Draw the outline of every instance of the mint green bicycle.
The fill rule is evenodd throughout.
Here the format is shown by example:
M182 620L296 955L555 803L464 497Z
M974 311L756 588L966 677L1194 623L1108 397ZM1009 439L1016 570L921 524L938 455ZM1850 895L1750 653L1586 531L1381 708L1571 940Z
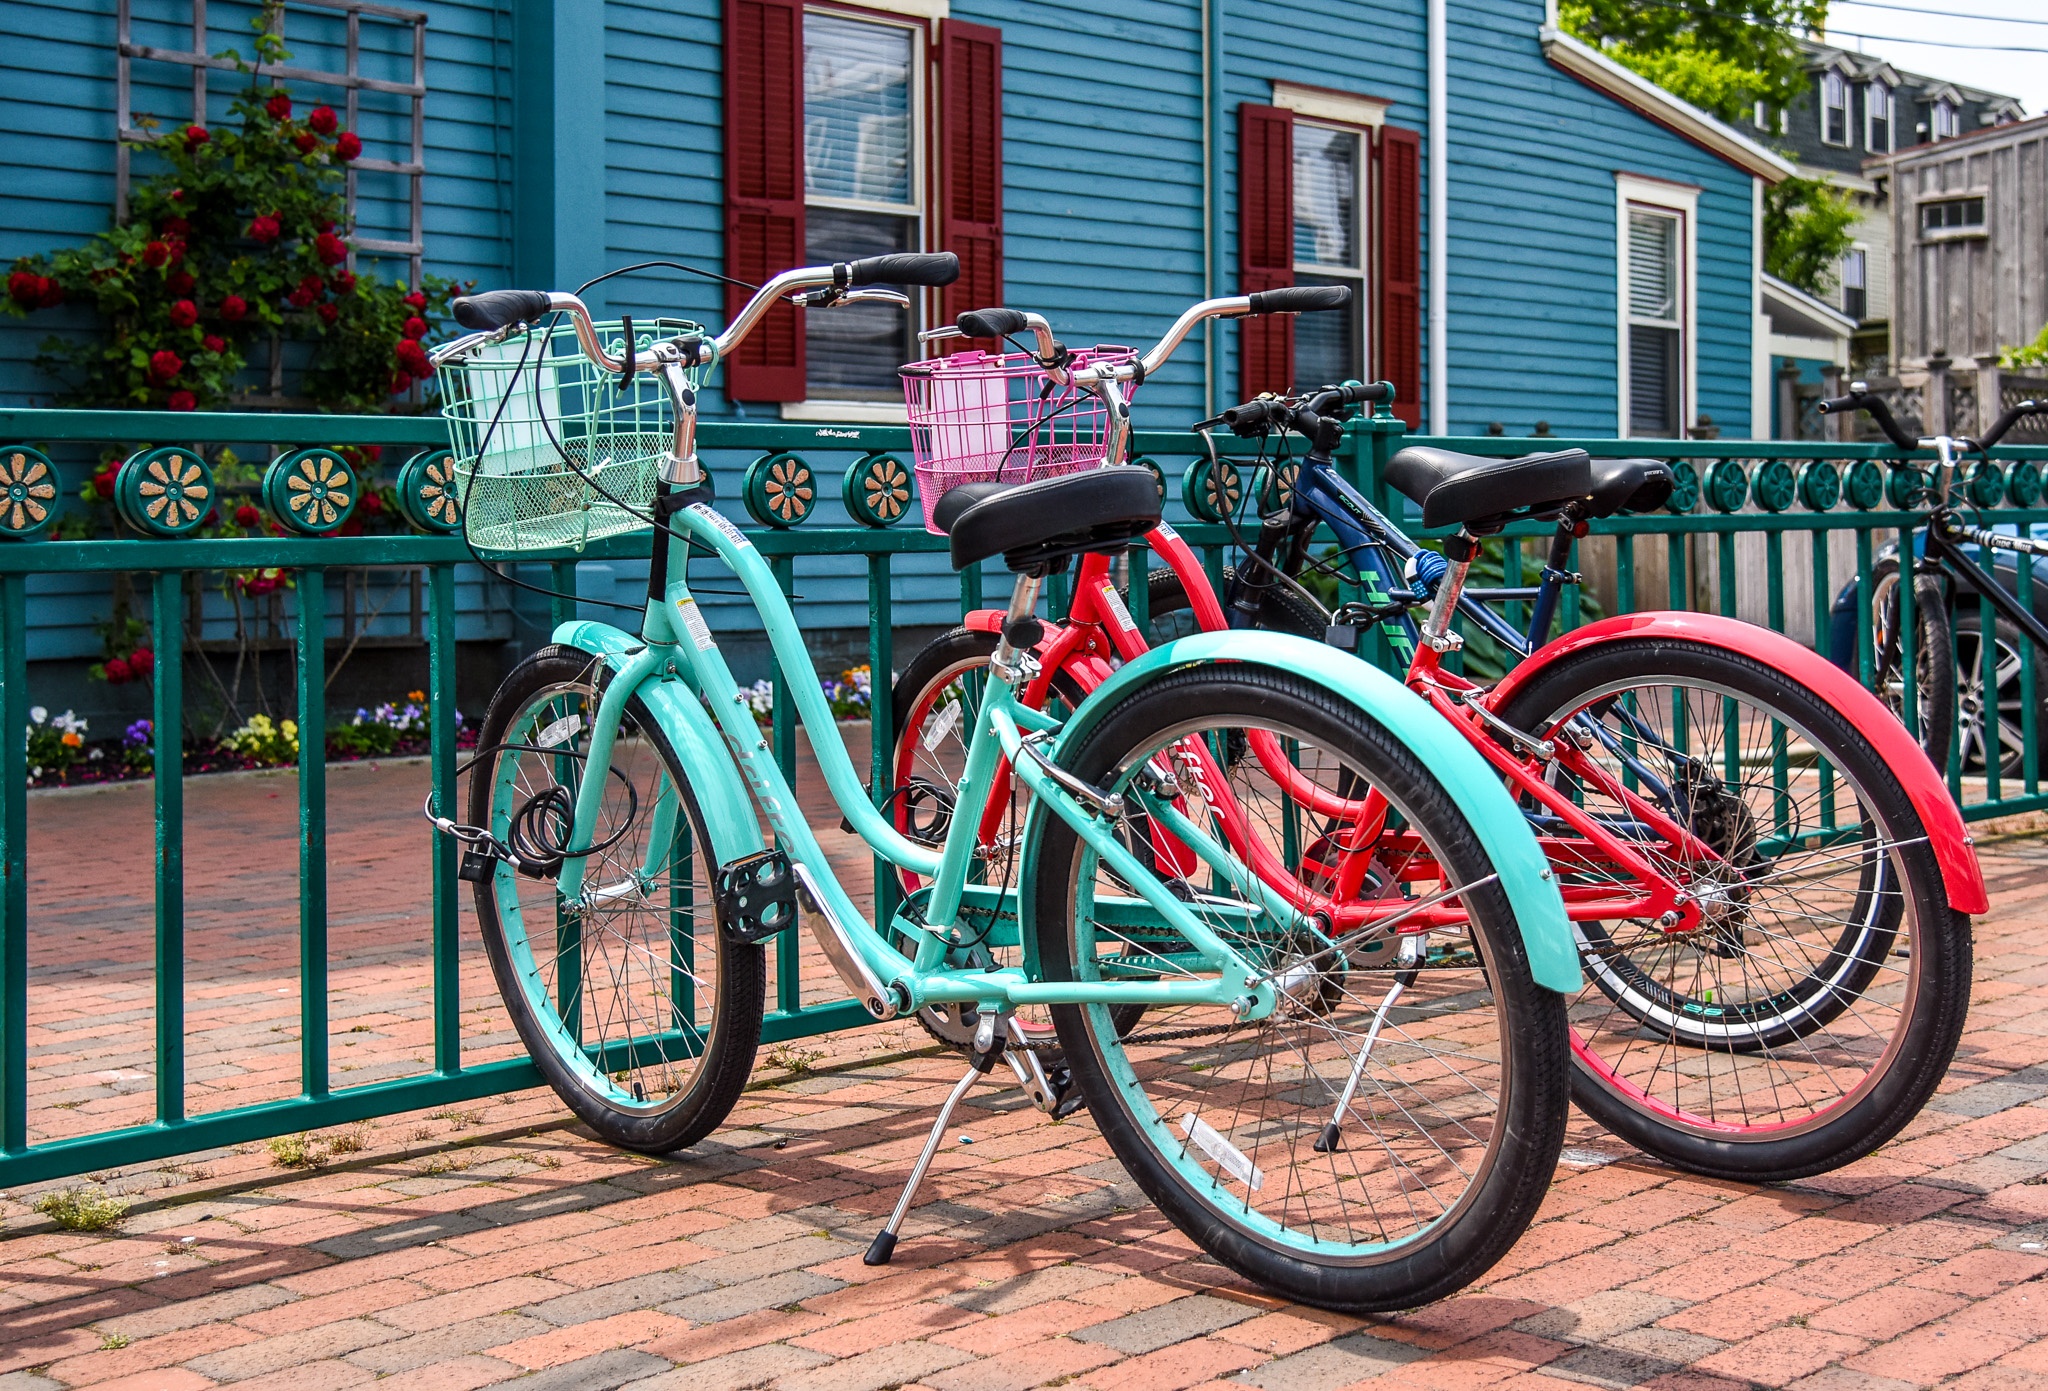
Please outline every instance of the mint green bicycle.
M564 1103L609 1143L666 1154L707 1136L734 1106L755 1058L764 1008L764 943L804 921L853 996L878 1020L934 1011L971 1023L960 1045L969 1059L867 1260L886 1263L953 1109L999 1062L1053 1116L1086 1106L1129 1174L1172 1221L1221 1262L1289 1298L1345 1311L1410 1307L1476 1280L1521 1234L1542 1199L1563 1138L1568 1062L1561 989L1577 988L1575 954L1558 892L1522 815L1468 744L1394 680L1303 639L1259 632L1197 634L1130 662L1064 715L1026 707L1012 693L1032 675L1043 579L1079 555L1119 549L1160 522L1160 493L1149 470L1118 467L953 491L931 512L958 569L1001 555L1017 578L949 817L933 836L909 839L870 801L836 732L791 609L755 546L711 505L694 444L697 389L779 300L813 311L905 297L878 285L944 285L958 275L952 255L907 255L782 272L717 336L691 324L596 324L573 294L499 291L455 303L468 335L437 354L472 544L509 557L638 526L659 531L639 631L571 621L509 674L482 723L465 823L427 813L462 842L486 951L517 1032ZM685 567L693 548L736 576L756 605L837 810L878 855L923 881L888 924L870 923L835 877L693 597ZM1282 292L1196 304L1155 348L1053 369L1026 409L1082 392L1126 422L1125 386L1155 371L1202 319L1286 309ZM1429 848L1427 877L1376 861L1363 899L1339 914L1300 907L1322 870L1285 885L1311 843L1365 854L1389 817ZM1001 868L980 850L982 810L999 763L1023 786ZM1352 835L1346 818L1370 801L1377 820Z

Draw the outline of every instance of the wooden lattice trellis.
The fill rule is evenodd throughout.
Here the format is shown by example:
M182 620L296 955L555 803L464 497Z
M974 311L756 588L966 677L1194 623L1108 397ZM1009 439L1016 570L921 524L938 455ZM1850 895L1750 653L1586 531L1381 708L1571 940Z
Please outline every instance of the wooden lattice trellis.
M343 88L346 129L358 127L359 97L365 90L410 98L410 158L401 162L362 156L348 164L345 188L350 270L358 252L408 257L411 286L420 285L423 255L424 106L426 13L356 0L291 0L292 6L342 12L345 17L345 70L339 73L290 65L256 66L265 75L285 81ZM132 108L132 64L138 60L180 65L191 69L192 122L207 123L208 73L214 70L237 71L236 62L209 53L207 0L191 0L191 48L182 51L134 43L130 0L117 0L116 133L116 219L127 219L132 150L161 138L160 134L135 125ZM409 185L409 234L405 241L361 236L356 229L358 171L396 173L407 177ZM407 82L364 76L359 71L361 26L366 19L411 27L412 80ZM275 31L282 38L286 8L278 8Z

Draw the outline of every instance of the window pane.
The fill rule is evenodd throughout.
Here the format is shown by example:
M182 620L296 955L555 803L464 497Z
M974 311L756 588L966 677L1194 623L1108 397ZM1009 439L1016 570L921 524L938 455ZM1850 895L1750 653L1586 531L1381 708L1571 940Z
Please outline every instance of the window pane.
M1865 289L1866 253L1861 249L1848 251L1843 258L1842 282L1845 288Z
M910 154L912 37L909 29L809 13L804 17L805 119L805 174L809 194L903 204L914 203Z
M1680 430L1680 335L1677 329L1632 326L1629 335L1629 431L1632 436L1677 438Z
M910 311L881 303L805 311L808 392L812 397L843 400L902 400L902 391L896 368L918 356ZM813 207L806 210L807 236L806 259L813 264L854 260L875 255L915 250L915 219Z
M1335 131L1297 123L1294 128L1293 176L1294 180L1295 262L1348 267L1359 266L1357 208L1359 137L1354 132Z
M1629 216L1630 241L1629 268L1630 315L1637 318L1659 319L1674 322L1678 320L1678 218L1631 209Z
M1307 313L1295 316L1295 385L1305 391L1363 376L1362 356L1360 352L1363 282L1355 279L1301 275L1297 282L1305 285L1348 284L1353 290L1353 302L1346 310Z

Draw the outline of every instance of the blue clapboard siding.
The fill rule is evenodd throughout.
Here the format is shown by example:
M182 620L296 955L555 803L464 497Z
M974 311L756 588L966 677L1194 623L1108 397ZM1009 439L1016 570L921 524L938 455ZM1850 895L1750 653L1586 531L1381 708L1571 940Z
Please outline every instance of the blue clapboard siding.
M1698 405L1729 435L1747 434L1752 321L1750 177L1548 65L1538 47L1543 0L1451 0L1450 342L1452 430L1477 433L1494 420L1523 435L1541 418L1560 434L1616 430L1616 170L1699 184ZM1045 313L1068 343L1150 343L1204 288L1201 0L1132 0L1114 10L1065 0L1021 6L992 0L955 0L953 14L1003 31L1005 301ZM601 163L603 199L560 210L547 260L566 285L597 269L664 257L722 271L722 60L717 0L610 0L546 20L603 59L601 76L579 61L567 75L589 127L544 129L557 153L552 187L577 187ZM113 0L17 0L0 11L0 258L78 239L105 225L112 199ZM427 238L429 269L497 284L511 281L518 229L511 145L514 17L525 1L421 0L429 15ZM1225 226L1218 294L1236 288L1236 107L1270 100L1277 79L1387 99L1389 122L1426 133L1424 0L1227 5L1219 197ZM661 270L604 285L590 296L601 312L722 319L722 294L714 282ZM799 564L800 615L808 628L860 627L867 621L865 565L819 558ZM1136 398L1140 425L1171 428L1200 412L1207 365L1199 335ZM893 587L899 624L941 623L953 615L957 583L937 557L898 559ZM19 400L43 392L25 365L56 316L0 321L0 397ZM365 227L403 232L402 181L364 176ZM182 117L183 74L138 63L138 106ZM306 63L334 61L336 22L293 11L293 43ZM182 47L181 0L137 0L139 36ZM645 571L621 564L584 567L585 593L633 603ZM842 447L805 452L826 486L819 522L843 521L836 483L852 453ZM85 595L54 596L44 642L75 650ZM372 143L403 136L402 103L367 97L361 127ZM733 597L705 595L715 622L733 633L758 629L751 611ZM1222 326L1214 375L1224 398L1236 392L1236 327ZM726 509L736 515L744 457L711 459ZM403 75L397 36L365 45L370 69ZM251 9L215 0L214 47L224 46ZM704 400L708 415L739 414L714 385ZM1166 459L1175 511L1185 455ZM480 588L465 610L491 632ZM527 625L535 599L502 600ZM234 81L215 75L216 116Z
M1451 5L1450 334L1452 433L1481 434L1489 422L1502 422L1510 434L1526 434L1539 418L1560 434L1613 435L1617 428L1617 325L1616 171L1632 172L1701 186L1697 234L1698 406L1728 436L1749 434L1752 312L1751 176L1582 84L1544 61L1537 39L1542 0L1469 0Z

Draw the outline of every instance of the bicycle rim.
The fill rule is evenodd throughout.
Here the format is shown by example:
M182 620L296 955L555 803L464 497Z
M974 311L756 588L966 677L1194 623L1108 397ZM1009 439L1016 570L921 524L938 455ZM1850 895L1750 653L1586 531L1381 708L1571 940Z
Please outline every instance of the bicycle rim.
M1876 1087L1894 1061L1922 1000L1919 911L1912 895L1902 892L1901 838L1863 786L1786 712L1727 686L1688 677L1602 682L1542 725L1552 733L1589 706L1611 710L1602 721L1620 747L1590 754L1605 776L1648 796L1647 772L1672 790L1658 801L1673 821L1712 850L1700 856L1649 832L1616 798L1587 779L1570 780L1575 799L1589 814L1636 833L1634 848L1701 910L1697 925L1674 932L1647 918L1577 924L1587 984L1569 1004L1575 1059L1615 1097L1663 1125L1718 1139L1786 1138L1823 1127ZM1624 877L1561 838L1561 882L1566 892L1611 890Z
M500 863L491 887L508 964L532 1031L582 1088L609 1110L634 1118L657 1118L686 1103L697 1083L714 1024L720 948L705 856L696 853L698 832L672 760L630 719L621 726L592 843L601 847L586 860L583 903L559 906L553 874L531 879ZM511 717L489 768L491 829L502 840L512 836L519 811L558 788L572 799L582 788L595 697L585 685L561 684L541 688ZM558 816L555 836L568 835Z
M1469 928L1435 935L1415 971L1398 970L1397 942L1388 934L1333 953L1315 932L1280 926L1214 877L1190 903L1195 915L1258 968L1280 974L1286 998L1270 1019L1246 1024L1222 1005L1153 1006L1136 1032L1120 1038L1109 1006L1071 1007L1088 1050L1121 1108L1180 1189L1211 1215L1272 1252L1326 1266L1367 1266L1404 1259L1458 1221L1487 1185L1503 1147L1513 1046L1486 972L1493 944ZM1070 948L1075 974L1083 979L1200 979L1208 972L1178 938L1123 926L1130 891L1082 845L1072 866ZM1138 769L1174 759L1175 746L1196 739L1216 750L1242 745L1247 724L1283 740L1298 768L1327 787L1378 779L1299 729L1279 722L1195 718L1178 723L1126 757L1105 784L1127 792ZM1253 757L1243 755L1222 770L1244 820L1278 854L1291 857L1331 828L1307 824ZM1176 804L1221 840L1221 818L1184 792ZM1127 814L1121 834L1133 849L1146 845L1153 828ZM1078 1045L1063 1021L1062 1037L1072 1058Z

